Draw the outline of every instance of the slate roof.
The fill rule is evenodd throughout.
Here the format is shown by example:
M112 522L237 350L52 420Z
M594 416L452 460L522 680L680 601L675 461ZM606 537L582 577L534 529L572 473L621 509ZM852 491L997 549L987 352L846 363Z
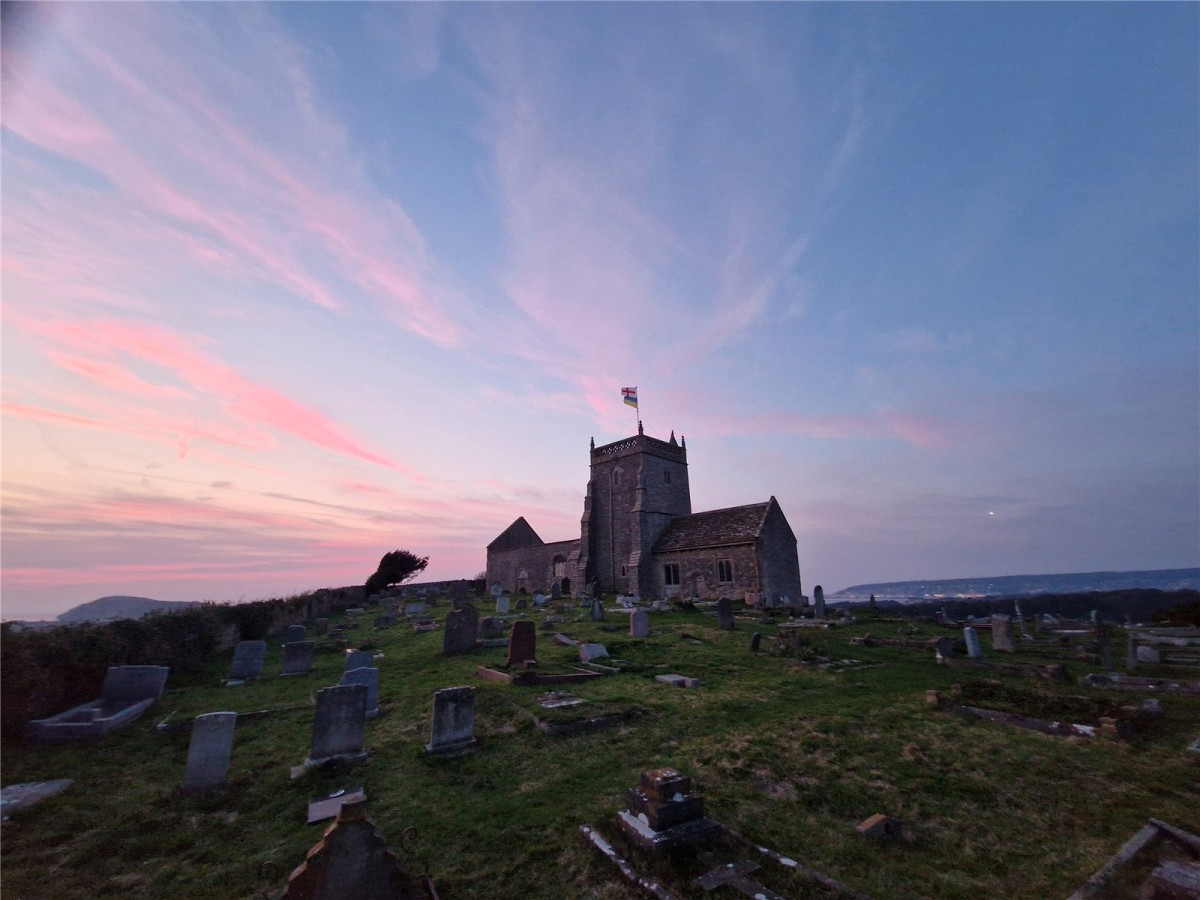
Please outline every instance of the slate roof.
M653 549L654 553L738 544L753 543L760 535L771 500L761 503L697 513L674 519L661 534Z

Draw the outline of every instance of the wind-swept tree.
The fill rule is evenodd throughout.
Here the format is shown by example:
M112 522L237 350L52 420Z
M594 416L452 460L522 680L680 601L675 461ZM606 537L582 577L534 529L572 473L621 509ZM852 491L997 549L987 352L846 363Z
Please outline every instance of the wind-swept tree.
M388 586L409 580L427 567L429 557L419 557L409 551L398 549L384 554L376 571L365 582L365 596L369 596Z

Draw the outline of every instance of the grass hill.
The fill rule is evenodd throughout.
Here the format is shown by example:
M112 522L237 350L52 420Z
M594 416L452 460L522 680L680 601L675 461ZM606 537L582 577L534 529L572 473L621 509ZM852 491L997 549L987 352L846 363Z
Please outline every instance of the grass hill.
M312 675L280 679L281 646L271 639L263 680L238 688L221 687L232 654L225 652L194 678L171 678L162 703L142 720L91 748L7 748L3 759L3 784L74 777L69 790L19 813L5 827L0 891L12 898L71 897L249 898L276 895L326 826L304 824L307 802L341 788L366 788L369 815L412 872L428 873L444 898L621 898L641 896L578 833L585 822L615 837L614 817L642 770L670 765L690 775L706 799L706 812L750 838L879 900L886 898L1064 897L1078 887L1151 817L1200 832L1199 767L1185 746L1200 735L1200 697L1162 695L1163 716L1123 741L1059 737L953 715L926 705L926 690L960 691L1006 709L1076 721L1140 698L1070 684L937 666L928 648L851 644L864 635L896 638L901 620L872 618L807 635L812 641L797 657L749 651L753 631L770 647L778 626L740 618L730 633L702 610L652 614L650 638L630 639L622 615L597 624L573 609L556 628L577 638L602 642L627 670L569 688L587 703L557 716L628 713L617 727L571 736L547 737L538 727L540 689L477 679L476 666L503 663L502 647L443 659L440 632L416 633L409 627L351 632L381 651L380 717L367 724L368 762L346 771L312 771L292 782L288 770L308 755L316 690L337 683L344 663L340 646L318 653ZM188 750L187 735L156 732L155 724L220 710L276 712L238 727L227 787L199 797L177 795ZM433 691L458 684L477 687L476 752L455 761L427 758ZM859 836L854 825L879 811L906 821L910 840L881 844ZM579 658L539 629L537 655L543 671L564 671ZM830 896L797 876L781 884L789 897ZM701 678L701 688L683 690L652 680L663 672ZM1011 662L1054 662L1054 649L1020 647ZM1074 679L1096 669L1069 647L1060 653ZM815 658L867 662L871 668L818 668ZM685 882L670 885L678 897L705 897L699 886ZM913 640L954 633L922 624ZM1150 671L1186 677L1189 673L1160 667Z
M59 615L57 620L61 624L72 624L88 622L102 622L117 619L139 618L149 614L188 608L201 605L197 602L185 601L162 601L150 598L119 595L111 595L81 604Z

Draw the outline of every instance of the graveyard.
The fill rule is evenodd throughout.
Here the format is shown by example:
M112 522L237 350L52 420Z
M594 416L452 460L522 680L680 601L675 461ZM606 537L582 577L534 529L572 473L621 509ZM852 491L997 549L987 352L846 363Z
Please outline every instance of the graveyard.
M217 654L202 673L168 679L156 703L135 720L88 743L29 743L4 749L3 786L71 779L46 799L5 814L0 889L9 897L277 897L335 819L318 817L347 800L345 828L375 829L409 880L441 898L681 897L762 895L792 897L1069 897L1153 819L1195 835L1200 828L1200 674L1192 644L1167 637L1149 654L1115 623L1014 624L1005 617L971 624L893 618L864 609L818 621L735 603L644 604L631 611L609 595L595 605L583 600L475 597L469 612L443 596L393 611L370 606ZM661 853L649 848L672 828L723 834L712 850ZM1087 896L1130 896L1148 876L1157 859L1136 863Z

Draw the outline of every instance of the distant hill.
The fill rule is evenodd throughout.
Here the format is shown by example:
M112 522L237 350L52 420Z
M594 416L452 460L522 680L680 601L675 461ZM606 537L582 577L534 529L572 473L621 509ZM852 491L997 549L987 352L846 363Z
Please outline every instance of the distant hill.
M133 619L140 618L148 614L199 606L199 602L189 601L161 601L150 598L118 595L104 597L79 605L59 615L57 620L61 624L74 624L86 622L101 622L116 619Z
M899 582L855 585L829 595L830 599L846 601L864 599L873 594L880 600L911 602L927 600L947 600L983 597L1019 597L1043 594L1079 594L1091 592L1124 590L1141 588L1171 591L1200 588L1200 568L1040 575L1023 575L980 578Z

